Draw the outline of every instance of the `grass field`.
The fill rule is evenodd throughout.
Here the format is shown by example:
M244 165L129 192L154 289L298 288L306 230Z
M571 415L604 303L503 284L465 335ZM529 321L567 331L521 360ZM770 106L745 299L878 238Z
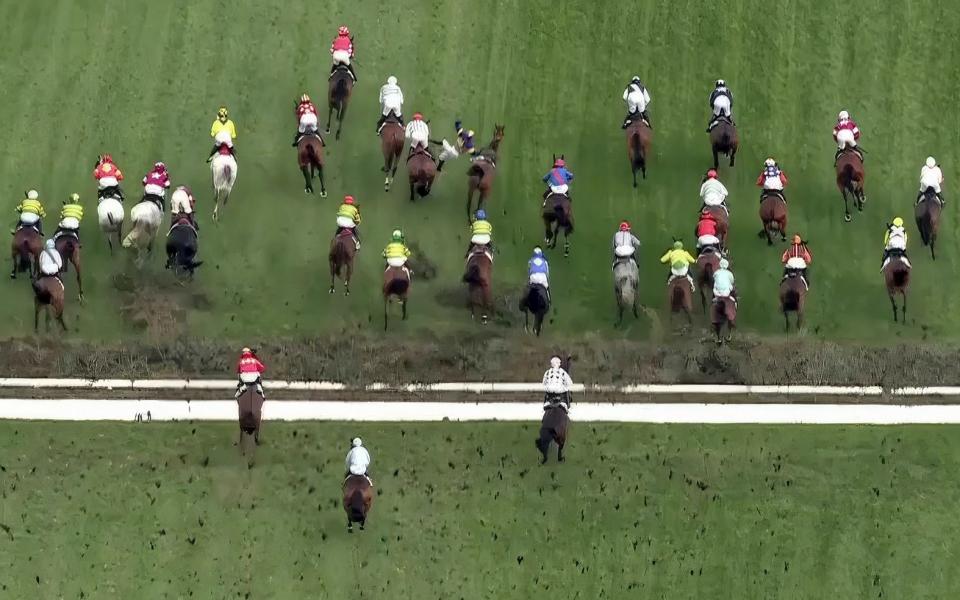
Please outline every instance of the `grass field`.
M954 304L957 239L950 215L942 223L940 259L934 264L915 247L910 328L894 328L878 271L883 224L898 213L909 218L919 168L928 153L942 161L951 194L960 132L956 104L960 83L944 72L957 56L958 44L942 34L957 27L960 16L935 2L860 6L854 24L838 26L838 13L851 9L832 1L811 11L800 2L767 3L724 1L707 10L698 2L635 3L613 9L601 3L506 0L490 4L420 0L399 3L301 2L229 3L215 0L155 2L136 1L113 6L92 2L0 3L8 31L0 40L0 118L6 124L0 172L8 219L23 189L37 187L51 212L70 191L81 191L89 214L82 225L88 305L69 304L67 317L87 340L114 340L140 334L145 320L128 311L132 305L163 323L168 316L203 336L308 335L350 327L379 328L380 249L397 225L439 267L436 280L414 282L410 320L399 332L449 332L471 327L462 304L460 277L464 244L465 161L448 165L429 200L409 205L403 168L389 195L381 187L379 143L374 134L378 87L389 73L397 75L406 95L406 112L422 111L433 123L433 137L452 137L452 120L459 115L485 144L496 121L507 125L490 211L499 248L494 279L498 295L510 298L522 285L527 254L540 239L539 178L553 153L565 153L577 178L573 187L578 227L570 260L552 255L555 322L547 328L568 335L590 330L612 335L613 301L608 265L609 239L621 218L631 219L642 242L642 300L653 309L620 335L645 338L664 321L664 269L655 261L676 234L691 239L699 178L708 163L706 96L715 77L732 85L743 142L737 168L721 170L731 193L733 262L742 299L740 326L763 335L782 328L776 305L779 250L767 249L754 235L758 228L755 178L763 157L775 155L791 177L790 229L809 237L816 259L808 319L813 334L834 339L873 341L889 336L955 338L960 319ZM141 275L121 256L110 261L96 225L91 165L99 152L111 152L128 175L127 191L135 197L142 172L158 158L168 162L175 183L199 190L204 266L189 290L174 289L158 258ZM304 196L292 147L292 102L304 90L320 98L325 94L329 39L342 21L356 32L359 77L341 141L327 147L329 199ZM865 133L868 211L844 225L833 177L830 129L839 109L849 109ZM327 296L326 251L337 201L345 192L357 196L366 215L353 297ZM651 89L655 155L649 177L636 192L630 186L621 122L621 88L637 73ZM208 126L221 102L229 106L238 127L239 180L221 225L209 222ZM26 281L4 284L0 335L15 336L30 332L31 302ZM500 323L517 324L513 313Z
M267 424L255 467L249 471L232 444L234 425L38 424L0 423L0 525L0 592L8 598L301 598L456 598L528 598L542 593L570 598L947 598L957 589L957 527L953 512L960 497L953 478L960 462L956 431L953 427L711 427L574 425L566 464L537 467L533 424L419 425ZM372 450L378 493L366 532L348 535L338 502L346 440L359 433Z

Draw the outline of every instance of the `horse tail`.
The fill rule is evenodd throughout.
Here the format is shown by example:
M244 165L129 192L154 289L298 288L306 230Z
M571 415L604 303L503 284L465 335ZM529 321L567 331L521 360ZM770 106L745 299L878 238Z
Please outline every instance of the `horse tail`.
M51 296L48 290L45 288L40 279L35 279L37 280L32 281L32 287L34 291L36 299L40 302L45 304L51 302Z
M468 266L466 271L462 278L462 281L469 284L469 283L480 284L480 272L479 265L475 262L471 262Z
M732 145L732 137L730 132L728 128L724 127L721 132L720 138L719 139L720 147L725 148L730 148Z
M899 287L903 287L906 283L909 276L909 271L906 269L897 269L893 274L893 282L895 286Z
M483 169L479 166L475 164L472 164L467 171L467 175L471 177L477 177L478 181L483 178L484 173Z
M638 132L634 131L632 135L633 153L633 162L634 166L642 165L644 162L643 148L640 136Z
M347 91L346 78L344 77L339 77L334 89L334 99L337 104L342 104L342 103L346 96Z
M849 190L854 191L855 172L854 168L852 164L848 162L844 166L841 173L841 177L843 182L844 187L848 188Z
M395 278L386 286L386 296L392 295L401 296L407 292L410 284L409 280L405 278Z
M631 305L634 303L636 291L636 281L629 272L618 280L618 288L620 293L620 297L624 305Z
M30 267L30 258L31 254L29 241L25 238L22 238L17 247L17 271L22 273L28 271Z
M365 504L363 492L358 489L353 491L349 499L350 519L354 522L362 522L365 518Z
M676 306L682 306L684 303L684 294L682 286L674 286L671 296L671 305Z
M799 308L799 304L800 298L799 292L793 289L786 290L784 297L784 309L789 310L795 310Z

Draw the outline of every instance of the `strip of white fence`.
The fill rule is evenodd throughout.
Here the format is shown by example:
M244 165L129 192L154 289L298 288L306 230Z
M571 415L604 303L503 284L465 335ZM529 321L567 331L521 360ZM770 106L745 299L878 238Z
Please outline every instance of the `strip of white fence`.
M960 424L960 405L766 404L576 403L571 411L571 418L576 422L669 423L704 424L852 424L875 425L912 424ZM538 421L543 413L541 403L355 402L285 400L268 400L264 407L264 419L270 421L375 421L379 422L428 421ZM182 400L0 399L0 419L67 421L133 421L139 416L154 421L237 421L237 407L235 401L186 401Z

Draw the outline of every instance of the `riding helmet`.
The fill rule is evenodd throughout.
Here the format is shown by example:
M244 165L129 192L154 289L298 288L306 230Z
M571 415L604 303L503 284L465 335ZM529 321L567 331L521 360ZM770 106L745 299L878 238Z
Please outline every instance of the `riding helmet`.
M392 232L392 240L396 242L401 242L403 239L403 235L401 230L397 229Z
M802 239L800 235L795 234L793 237L792 242L794 245L798 245L802 244Z
M893 226L900 227L902 227L904 223L903 219L901 217L897 217L893 219Z
M926 159L925 163L928 168L932 168L936 167L936 161L934 157L931 156Z
M352 447L358 447L362 446L362 440L358 437L354 437L351 443Z
M478 209L475 214L476 221L477 220L485 220L487 215L483 209Z
M625 221L624 221L620 223L619 230L624 232L626 231L630 231L630 226L629 222Z
M849 119L849 115L847 111L843 110L838 115L838 119L841 120L847 120Z
M350 34L349 28L346 26L340 26L338 30L338 34L341 36L349 36Z
M719 176L718 175L717 171L714 169L709 169L706 174L707 178L710 179L715 179Z
M351 195L346 195L344 198L344 204L353 205L355 204L355 200L353 196Z

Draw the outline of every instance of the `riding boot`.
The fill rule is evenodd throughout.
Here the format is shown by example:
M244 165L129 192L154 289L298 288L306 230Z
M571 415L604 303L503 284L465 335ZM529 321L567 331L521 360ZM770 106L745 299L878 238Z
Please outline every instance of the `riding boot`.
M382 116L378 119L376 129L377 135L379 135L381 129L386 119L386 116L382 115L380 115Z
M649 116L648 111L647 112L646 110L640 113L641 118L645 120L649 128L652 130L652 123Z
M358 83L357 77L352 64L348 65L347 66L348 70L352 77L354 81L354 83Z
M945 206L945 200L942 192L938 193L937 192L937 197L939 200L942 206Z
M292 144L292 147L296 147L298 145L299 141L303 134L302 134L298 131L295 135L294 140Z
M354 239L356 249L359 250L361 245L360 235L357 227L354 227L351 232Z
M443 171L442 170L443 165L445 161L441 159L441 160L438 161L437 170L439 172Z
M839 158L843 151L844 150L838 148L835 154L835 159L834 166L836 167Z

